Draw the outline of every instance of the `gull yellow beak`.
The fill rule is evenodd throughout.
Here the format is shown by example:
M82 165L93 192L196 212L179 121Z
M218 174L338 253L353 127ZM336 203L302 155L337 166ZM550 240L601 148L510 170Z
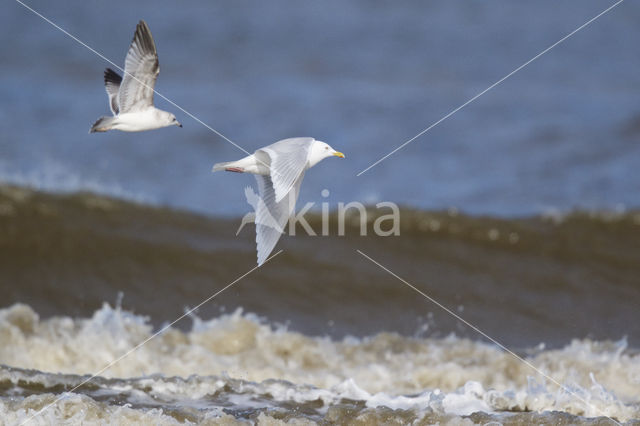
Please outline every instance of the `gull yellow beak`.
M345 155L343 153L339 152L338 153L337 151L333 153L333 156L336 156L341 158L345 158Z

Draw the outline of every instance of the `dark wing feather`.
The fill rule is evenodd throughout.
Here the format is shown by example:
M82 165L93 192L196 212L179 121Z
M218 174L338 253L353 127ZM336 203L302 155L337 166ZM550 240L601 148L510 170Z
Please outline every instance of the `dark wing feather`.
M107 68L104 73L104 78L105 88L108 95L110 108L114 116L119 113L118 96L118 92L122 81L122 77L118 73L111 69Z

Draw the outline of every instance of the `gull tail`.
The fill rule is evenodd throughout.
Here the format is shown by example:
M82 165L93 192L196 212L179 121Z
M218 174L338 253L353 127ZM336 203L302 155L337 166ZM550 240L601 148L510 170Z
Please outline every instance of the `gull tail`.
M233 161L229 162L223 162L214 164L213 169L212 167L212 172L223 171L224 171L229 167L233 167L235 162L236 161Z
M115 117L110 117L104 116L100 118L93 124L93 125L90 130L89 133L100 132L105 132L111 129L115 121Z

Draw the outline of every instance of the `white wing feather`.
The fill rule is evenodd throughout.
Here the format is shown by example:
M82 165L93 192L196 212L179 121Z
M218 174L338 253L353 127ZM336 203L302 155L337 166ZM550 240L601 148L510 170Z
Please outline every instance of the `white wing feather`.
M314 139L307 137L301 138L293 138L282 140L263 148L259 150L268 154L271 160L270 165L271 173L271 177L275 191L275 202L277 203L284 199L289 193L307 167L309 150Z
M125 71L123 80L118 95L118 104L120 108L120 112L130 112L144 109L153 105L153 90L159 71L159 63L155 45L149 28L144 21L140 21L136 28L135 34L127 54L125 62Z
M294 183L289 194L285 194L285 197L279 201L276 201L276 192L271 177L264 175L255 175L259 187L260 199L257 204L255 219L256 229L256 233L257 255L258 265L262 265L271 253L285 229L285 226L291 214L294 210L299 193L300 186L304 176L304 169Z

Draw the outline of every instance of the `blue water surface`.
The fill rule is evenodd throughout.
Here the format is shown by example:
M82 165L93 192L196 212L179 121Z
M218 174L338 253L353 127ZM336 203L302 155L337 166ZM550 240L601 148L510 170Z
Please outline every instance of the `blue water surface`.
M510 216L576 208L601 209L640 207L640 3L626 1L360 177L359 172L614 3L602 0L484 1L346 1L302 2L290 0L166 2L113 0L109 2L29 0L25 3L121 66L138 19L147 20L159 51L161 72L155 89L249 152L288 136L313 136L346 153L347 160L329 159L306 174L300 201L310 201L392 201L420 208L441 209L453 206L470 213ZM243 187L254 183L250 176L209 172L213 163L240 158L244 153L157 95L155 104L174 113L185 126L140 133L87 134L92 122L109 111L101 73L109 64L18 3L7 1L0 16L0 132L0 179L52 190L93 190L215 215L239 215L251 209L244 200ZM319 193L326 188L332 194L325 200Z

